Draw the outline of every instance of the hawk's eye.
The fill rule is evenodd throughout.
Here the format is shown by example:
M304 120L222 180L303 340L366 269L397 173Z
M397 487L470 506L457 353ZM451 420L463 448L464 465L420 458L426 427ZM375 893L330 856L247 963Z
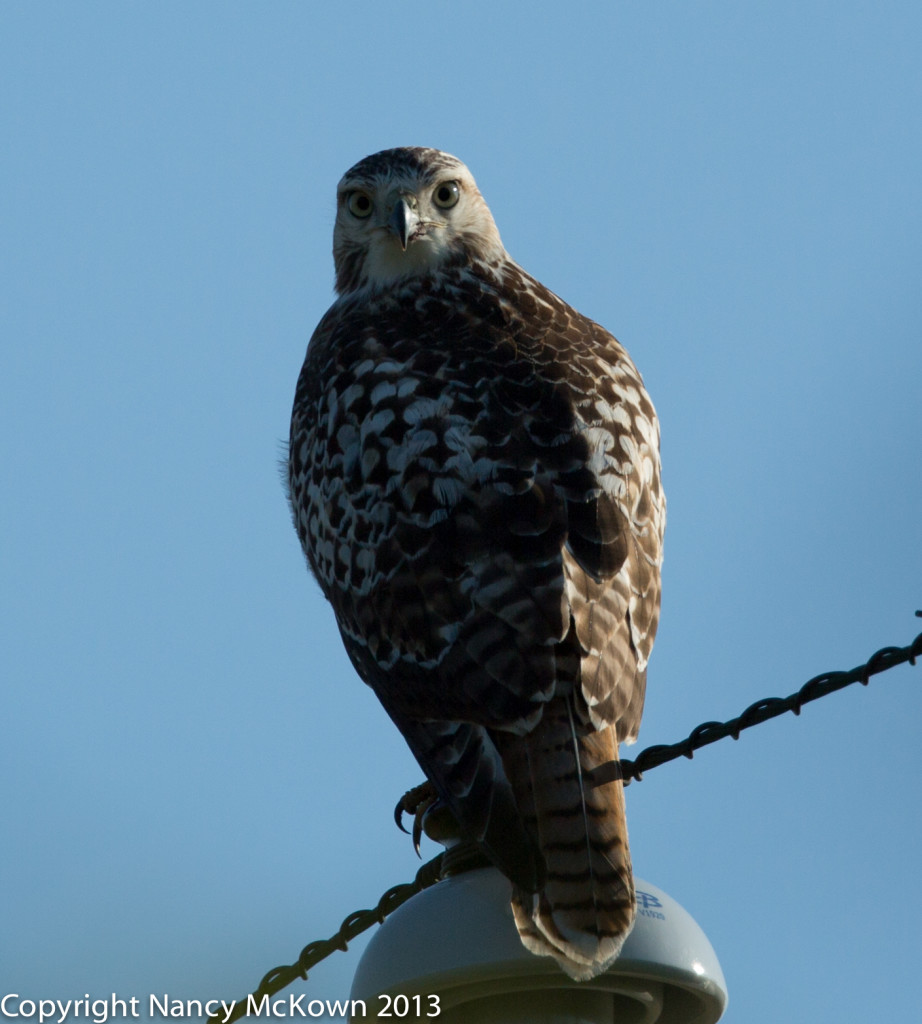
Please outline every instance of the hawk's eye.
M433 194L433 200L436 206L442 209L448 209L456 205L460 197L460 189L457 181L452 180L439 184L436 188Z
M373 203L371 197L365 192L356 190L349 193L346 198L346 205L350 213L358 218L366 218L372 213L373 207Z

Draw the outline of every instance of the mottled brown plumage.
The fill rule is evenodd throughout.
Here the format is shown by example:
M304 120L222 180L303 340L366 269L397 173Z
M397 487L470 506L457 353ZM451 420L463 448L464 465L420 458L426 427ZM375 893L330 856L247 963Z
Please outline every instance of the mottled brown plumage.
M634 900L622 784L593 780L594 769L617 758L617 743L636 737L643 705L646 667L658 621L665 504L660 484L658 421L635 368L618 341L525 273L505 252L491 215L465 165L445 153L424 149L395 149L362 160L340 181L334 245L338 298L314 332L297 386L290 436L289 487L295 524L312 571L333 606L345 646L359 674L374 690L467 837L477 841L513 883L513 910L524 944L535 952L553 956L574 979L596 976L615 958L633 922Z

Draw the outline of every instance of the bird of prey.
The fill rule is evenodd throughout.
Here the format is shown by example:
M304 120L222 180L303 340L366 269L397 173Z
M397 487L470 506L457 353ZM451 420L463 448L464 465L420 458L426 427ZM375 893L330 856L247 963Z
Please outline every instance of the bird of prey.
M293 519L311 570L333 608L345 647L357 672L376 694L460 828L512 882L512 908L522 941L533 953L552 956L574 980L595 977L615 959L634 921L635 904L622 785L617 773L618 743L635 739L644 701L646 671L659 616L665 501L660 485L659 424L636 367L614 337L531 277L506 252L491 214L466 165L451 155L428 148L394 148L369 156L348 170L338 185L334 253L337 297L311 338L297 385L290 431L288 483ZM576 191L565 204L542 204L542 217L565 208L572 215L571 236L590 229L594 213Z

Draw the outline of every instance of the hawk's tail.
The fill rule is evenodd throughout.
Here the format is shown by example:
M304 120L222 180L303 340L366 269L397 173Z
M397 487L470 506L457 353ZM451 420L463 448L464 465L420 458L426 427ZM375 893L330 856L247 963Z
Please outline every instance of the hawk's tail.
M515 792L517 804L545 859L547 871L544 887L534 894L514 886L512 903L515 920L524 945L535 954L553 956L568 975L577 980L586 980L602 973L617 956L635 920L635 900L627 832L623 787L620 779L594 785L593 774L601 765L619 758L613 729L597 731L577 717L569 696L550 702L536 728L525 737L497 737L506 771Z

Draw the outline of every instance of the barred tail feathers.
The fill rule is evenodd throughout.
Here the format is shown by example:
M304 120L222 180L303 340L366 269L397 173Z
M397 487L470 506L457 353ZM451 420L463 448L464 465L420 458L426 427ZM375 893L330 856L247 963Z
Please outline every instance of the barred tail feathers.
M576 716L570 697L562 697L548 705L537 727L526 736L499 742L505 769L515 792L517 804L544 857L547 870L545 884L534 894L514 885L512 904L514 916L523 944L534 954L553 956L567 974L576 980L586 980L601 974L617 956L635 921L635 900L627 832L623 786L620 779L594 786L592 775L596 768L619 757L613 728L597 731Z

